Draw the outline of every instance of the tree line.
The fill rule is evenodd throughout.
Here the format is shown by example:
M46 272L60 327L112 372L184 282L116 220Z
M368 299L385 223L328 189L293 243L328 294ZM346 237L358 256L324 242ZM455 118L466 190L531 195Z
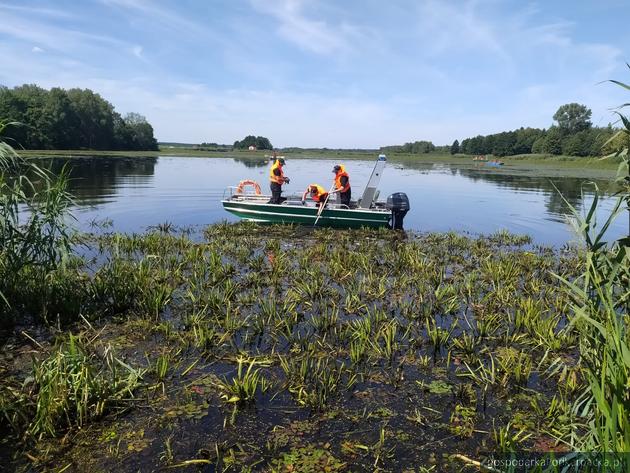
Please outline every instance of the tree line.
M129 113L123 117L114 110L114 106L92 90L75 88L67 90L60 88L45 89L31 84L10 88L0 85L0 118L18 124L7 128L4 133L5 138L10 140L14 145L28 149L83 149L106 150L158 150L158 145L151 125L141 114Z
M435 145L430 141L420 140L422 141L409 142L402 145L385 146L380 148L380 151L387 153L398 153L421 154L425 154L437 151Z
M451 155L460 153L474 155L491 154L497 156L506 156L524 154L540 154L582 156L598 156L606 153L608 148L612 149L616 144L608 142L615 134L617 130L610 125L606 127L593 127L590 119L592 111L584 105L573 103L562 105L553 116L554 123L549 129L527 128L522 127L517 130L498 133L484 136L480 135L464 139L461 143L456 139L450 147Z
M242 140L234 142L233 147L235 149L247 149L251 146L253 146L257 149L266 150L272 150L273 146L268 138L262 136L258 136L248 135Z

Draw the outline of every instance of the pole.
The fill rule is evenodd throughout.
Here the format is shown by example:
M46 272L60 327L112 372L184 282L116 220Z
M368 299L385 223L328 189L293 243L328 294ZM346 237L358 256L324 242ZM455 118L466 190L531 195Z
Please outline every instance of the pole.
M333 183L323 203L320 207L317 214L317 217L314 223L314 226L316 226L322 214L326 204L329 198L331 193L335 190L335 183Z

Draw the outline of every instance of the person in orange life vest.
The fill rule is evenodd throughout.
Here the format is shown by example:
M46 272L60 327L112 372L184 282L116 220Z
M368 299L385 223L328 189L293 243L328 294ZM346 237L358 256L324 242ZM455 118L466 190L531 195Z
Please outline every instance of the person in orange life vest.
M340 197L340 201L342 205L350 206L351 192L351 188L349 180L349 176L345 169L344 165L335 165L332 172L335 173L334 184L335 182L335 190L331 193L339 193Z
M279 204L286 199L281 197L282 187L283 183L289 183L290 179L284 176L283 169L284 164L285 166L285 160L282 158L278 158L274 160L274 161L270 169L270 185L272 196L268 203L275 204Z
M302 203L304 206L307 195L310 195L311 199L315 202L320 206L324 204L327 199L328 193L325 189L317 184L310 184L307 188L303 194L302 199Z

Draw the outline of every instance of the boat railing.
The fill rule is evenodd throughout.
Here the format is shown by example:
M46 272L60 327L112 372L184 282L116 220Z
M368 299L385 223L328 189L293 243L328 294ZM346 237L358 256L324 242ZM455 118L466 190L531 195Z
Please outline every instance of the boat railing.
M249 192L237 192L238 186L230 186L225 188L223 194L223 200L228 200L232 198L239 197L256 198L265 199L269 199L270 196L267 194L257 194Z

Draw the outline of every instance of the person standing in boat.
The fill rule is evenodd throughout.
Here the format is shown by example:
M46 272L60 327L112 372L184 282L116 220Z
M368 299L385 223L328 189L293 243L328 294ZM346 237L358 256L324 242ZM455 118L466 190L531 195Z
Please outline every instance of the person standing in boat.
M310 184L307 188L303 194L302 199L302 204L305 204L306 197L309 195L313 201L317 203L318 207L322 205L327 201L328 197L328 192L322 187L317 184Z
M349 176L345 169L344 165L340 164L335 165L332 172L335 173L334 184L335 190L331 193L339 193L340 199L340 203L345 206L350 207L351 194L351 188L349 180Z
M281 197L282 189L282 184L291 182L289 178L284 176L283 169L286 161L282 158L278 158L274 160L270 170L270 187L272 196L268 203L275 204L280 204L286 199Z

